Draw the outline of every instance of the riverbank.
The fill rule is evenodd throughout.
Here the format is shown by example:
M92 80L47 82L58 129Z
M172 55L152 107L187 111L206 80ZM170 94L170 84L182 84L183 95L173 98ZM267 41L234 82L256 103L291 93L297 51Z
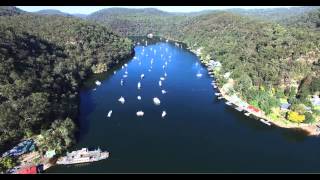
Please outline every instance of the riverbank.
M228 95L227 94L221 85L215 82L214 83L214 87L221 93L221 97L230 102L236 107L234 108L240 108L242 112L242 110L250 113L250 115L254 117L254 119L265 121L270 123L278 127L290 129L296 129L305 131L309 136L316 136L320 135L320 129L316 126L319 126L316 124L296 123L294 123L289 121L283 118L274 119L266 115L263 111L259 109L259 111L257 112L253 110L246 108L243 107L243 104L239 104L239 102L237 102L233 101L233 98ZM201 47L196 50L188 47L187 49L194 53L200 60L200 61L207 69L210 75L212 78L214 74L214 70L207 61L209 61L211 57L202 57L201 51ZM251 105L242 100L245 103L249 106Z

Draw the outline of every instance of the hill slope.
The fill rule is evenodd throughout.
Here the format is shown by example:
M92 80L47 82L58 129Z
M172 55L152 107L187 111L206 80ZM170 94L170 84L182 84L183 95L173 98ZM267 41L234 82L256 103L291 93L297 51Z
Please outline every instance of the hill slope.
M23 15L0 17L0 32L1 36L0 43L0 79L1 84L0 91L0 151L4 150L19 140L24 137L29 137L41 133L45 139L40 146L40 150L47 149L56 149L59 153L72 144L73 138L74 120L76 120L78 107L79 89L83 80L94 72L98 65L104 65L108 68L132 55L133 51L132 43L129 39L123 38L111 32L104 27L93 23L89 23L76 18L57 16L47 16L28 14Z

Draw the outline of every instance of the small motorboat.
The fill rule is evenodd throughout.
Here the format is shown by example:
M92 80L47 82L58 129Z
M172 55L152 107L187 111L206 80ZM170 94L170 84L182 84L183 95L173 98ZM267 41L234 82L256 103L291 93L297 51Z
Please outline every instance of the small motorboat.
M109 111L107 116L110 117L111 117L112 113L112 110Z
M159 82L159 86L162 86L162 81L160 80Z
M138 82L137 87L140 91L141 88L141 84L142 83Z
M143 111L139 111L135 114L138 116L143 116L144 114L144 112Z
M201 73L197 73L196 76L198 77L202 77L202 74Z
M154 96L153 101L155 105L160 105L160 101L159 98L155 97Z
M161 94L166 94L166 91L164 90L160 91L163 93Z
M167 114L166 111L163 111L161 116L162 116L163 119L166 115Z
M144 78L144 74L141 74L140 78L143 79Z
M140 100L141 100L141 96L137 96L137 99Z
M95 84L99 86L101 85L101 82L100 81L96 81Z

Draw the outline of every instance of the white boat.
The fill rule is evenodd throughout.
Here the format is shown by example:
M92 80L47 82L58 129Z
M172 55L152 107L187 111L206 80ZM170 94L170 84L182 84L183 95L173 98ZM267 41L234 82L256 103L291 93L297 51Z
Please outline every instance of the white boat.
M162 81L160 80L159 82L159 86L162 86Z
M127 64L124 64L125 67L127 67Z
M133 59L137 59L136 55Z
M167 73L165 71L164 76L167 77Z
M166 38L166 42L169 42L168 38L167 40Z
M212 86L215 88L217 88L217 86L215 85Z
M248 112L244 114L247 116L250 116L251 113Z
M155 105L160 105L160 101L159 98L155 97L154 96L153 101Z
M101 82L100 81L96 81L95 84L99 86L101 85Z
M96 91L96 88L94 88L93 91Z
M137 99L140 100L141 100L141 96L137 96Z
M123 104L125 103L125 101L124 97L121 96L121 97L117 100Z
M202 74L201 73L197 73L196 76L198 77L202 77Z
M221 95L221 93L215 93L216 97L217 96Z
M112 113L112 110L109 111L107 116L110 117L111 117Z
M141 83L139 81L137 86L139 90L141 87Z
M63 157L61 157L57 160L56 164L66 165L75 164L85 163L99 161L105 159L109 157L109 152L105 151L106 152L101 151L99 148L95 150L91 151L86 148L82 148L81 150L73 151L71 153L67 152L67 155Z
M148 69L149 72L151 72L151 69Z
M128 74L128 71L125 71L125 74Z
M123 85L123 79L121 79L120 84L122 87Z
M166 91L164 90L160 91L163 93L161 94L166 94Z
M124 76L123 74L123 78L125 78L129 76L125 74Z
M114 71L114 74L116 74L116 71Z
M221 96L219 97L218 98L218 99L222 99L225 98Z
M139 116L143 116L144 114L144 112L143 111L140 111L136 112L136 115Z
M124 67L125 66L122 66L122 70Z
M231 102L227 101L228 102L224 103L228 105L231 106Z
M140 78L143 79L144 78L144 74L141 74Z
M167 114L166 111L163 111L161 116L162 116L163 119L166 115Z
M167 60L165 63L166 67L168 63L167 64Z
M163 64L162 68L164 69L165 67Z
M160 77L160 80L163 81L166 79L164 77Z
M271 124L268 120L260 119L261 123L262 121L263 123L269 125L267 126L271 126Z
M244 110L243 109L239 107L235 108L237 110L240 112Z

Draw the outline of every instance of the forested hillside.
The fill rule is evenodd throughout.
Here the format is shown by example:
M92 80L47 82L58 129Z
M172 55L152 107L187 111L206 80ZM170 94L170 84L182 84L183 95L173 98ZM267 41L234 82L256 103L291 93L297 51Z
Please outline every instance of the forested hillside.
M12 6L0 6L0 16L11 16L15 15L24 14L27 12L23 11L22 10Z
M164 32L171 32L172 29L177 30L183 21L186 21L188 18L188 16L182 15L177 15L173 13L164 12L159 10L150 8L144 9L137 9L115 8L111 8L98 11L89 15L86 19L97 22L101 23L112 29L113 31L117 32L122 35L129 36L144 36L149 33L152 33L156 35L160 35Z
M280 22L286 19L289 19L301 16L320 8L320 7L314 6L303 6L299 7L281 8L275 8L265 9L259 8L261 9L244 9L238 8L225 10L228 12L245 16L247 16L263 20L271 21L276 22Z
M73 15L66 13L62 12L58 10L50 9L45 9L47 10L42 10L35 12L36 14L49 15L58 15L63 16L70 17Z
M104 27L93 23L89 23L79 19L59 16L46 16L26 14L25 15L9 16L0 17L0 68L0 112L0 151L2 151L19 140L24 137L29 137L41 133L45 139L43 148L55 148L60 152L70 145L74 139L73 134L75 127L73 122L76 118L78 107L78 92L82 81L96 70L97 65L104 64L107 68L131 56L133 52L133 48L131 40L119 36L111 32Z
M311 11L309 12L301 15L295 16L291 18L286 18L281 21L281 23L288 25L288 26L309 28L317 30L320 30L320 8L318 8Z
M272 108L280 107L280 99L287 99L292 105L292 111L298 111L302 114L306 112L301 106L306 105L312 107L309 99L311 94L319 94L320 88L320 54L319 50L320 44L320 33L306 27L302 28L287 27L274 23L261 21L228 13L221 12L196 17L189 21L187 25L181 26L180 33L174 38L187 43L191 48L196 49L202 48L201 55L207 62L212 58L221 62L222 66L221 70L216 77L221 86L228 82L228 79L233 79L234 85L230 92L237 94L251 104L262 109L267 114L272 114ZM231 74L229 78L225 78L225 74Z

